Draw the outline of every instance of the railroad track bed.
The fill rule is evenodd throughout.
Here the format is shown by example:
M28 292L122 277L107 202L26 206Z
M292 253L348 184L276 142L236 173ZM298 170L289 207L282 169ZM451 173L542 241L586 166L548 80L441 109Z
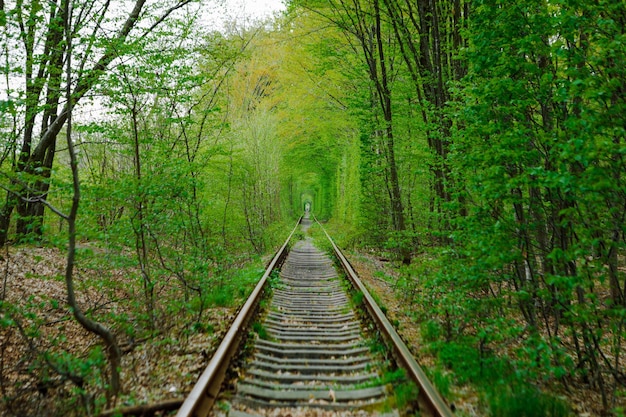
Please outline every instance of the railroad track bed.
M177 417L327 417L368 416L393 417L416 412L425 417L453 417L451 410L429 380L393 327L362 283L345 257L325 232L347 280L340 279L330 257L315 247L310 238L299 240L288 250L297 227L306 232L311 223L307 212L274 257L247 301L243 305L214 355L177 413ZM344 285L360 294L357 316ZM272 279L271 274L280 267L279 280ZM269 295L262 303L263 293Z
M310 239L296 241L281 269L279 282L274 289L268 309L253 327L257 336L251 341L251 355L243 364L234 392L223 394L224 400L215 408L214 415L239 417L260 416L397 416L399 411L392 409L394 402L392 389L383 383L383 367L380 358L370 352L369 344L364 335L364 328L351 305L330 258L314 246Z

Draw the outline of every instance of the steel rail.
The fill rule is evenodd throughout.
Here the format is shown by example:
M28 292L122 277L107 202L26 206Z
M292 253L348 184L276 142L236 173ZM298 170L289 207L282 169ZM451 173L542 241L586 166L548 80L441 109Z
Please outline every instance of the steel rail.
M379 330L390 344L394 355L399 363L406 371L410 379L416 383L419 388L418 401L422 415L428 415L434 417L454 417L453 413L438 391L432 384L403 341L377 304L348 261L321 224L314 218L332 245L336 255L354 287L363 294L365 305Z
M285 258L288 245L302 218L301 216L285 242L275 255L253 291L237 315L230 328L204 371L187 397L176 415L178 417L204 417L208 416L220 390L227 369L230 361L236 352L243 335L243 331L253 317L268 278L271 273Z

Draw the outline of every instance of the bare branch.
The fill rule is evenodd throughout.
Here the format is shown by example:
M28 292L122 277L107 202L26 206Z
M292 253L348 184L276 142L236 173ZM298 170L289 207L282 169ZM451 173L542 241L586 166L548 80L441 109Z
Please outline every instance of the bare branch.
M68 220L68 215L65 214L58 209L46 200L45 197L47 193L42 195L29 198L24 197L18 193L6 186L0 183L0 188L15 196L21 200L27 203L39 203L43 204L56 214L65 220Z
M140 36L140 40L144 38L150 33L168 17L172 13L177 10L196 0L179 0L181 1L167 10L157 19L153 25L149 28Z

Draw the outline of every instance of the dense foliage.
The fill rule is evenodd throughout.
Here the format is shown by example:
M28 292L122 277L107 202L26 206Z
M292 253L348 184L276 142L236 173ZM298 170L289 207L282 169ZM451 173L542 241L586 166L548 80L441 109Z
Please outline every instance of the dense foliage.
M167 332L171 317L182 316L187 331L206 331L203 317L219 292L230 292L223 278L257 255L269 252L308 202L317 218L328 220L344 246L369 250L397 263L396 287L402 291L408 311L423 327L423 339L439 361L432 375L444 391L448 379L475 384L492 415L522 415L524 406L546 415L566 415L568 407L540 390L550 388L557 393L580 390L593 394L597 412L624 413L626 312L625 220L626 4L620 1L372 0L292 0L285 13L268 22L213 32L202 23L202 2L93 2L32 0L0 2L2 69L0 186L7 193L0 214L0 244L44 243L77 252L72 239L97 247L95 251L78 251L77 267L105 271L114 258L136 287L132 320L86 307L86 317L101 322L102 347L73 354L68 372L43 351L24 367L25 373L74 384L83 394L86 409L94 391L98 407L115 395L114 366L95 377L75 363L115 358L117 338ZM35 307L20 305L3 289L1 326L32 342L46 338L36 331L45 321ZM36 317L33 333L16 330L30 314ZM112 286L107 272L89 285ZM64 274L70 289L73 273L69 267Z

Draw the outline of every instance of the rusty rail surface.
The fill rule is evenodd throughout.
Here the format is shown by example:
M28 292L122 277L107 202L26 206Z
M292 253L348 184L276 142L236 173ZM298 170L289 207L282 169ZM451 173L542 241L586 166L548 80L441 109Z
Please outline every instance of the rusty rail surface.
M262 277L246 302L240 310L227 333L207 366L176 415L178 417L207 417L218 395L228 367L232 358L237 351L245 329L250 320L254 316L256 308L261 298L265 284L272 271L278 267L287 254L287 247L294 233L301 221L301 217L287 239L271 261Z
M385 338L399 365L405 369L408 376L419 387L418 401L422 415L426 415L434 417L454 417L453 413L438 391L432 384L403 341L377 304L348 261L321 224L315 219L331 243L335 253L353 286L362 293L365 305L380 332Z

